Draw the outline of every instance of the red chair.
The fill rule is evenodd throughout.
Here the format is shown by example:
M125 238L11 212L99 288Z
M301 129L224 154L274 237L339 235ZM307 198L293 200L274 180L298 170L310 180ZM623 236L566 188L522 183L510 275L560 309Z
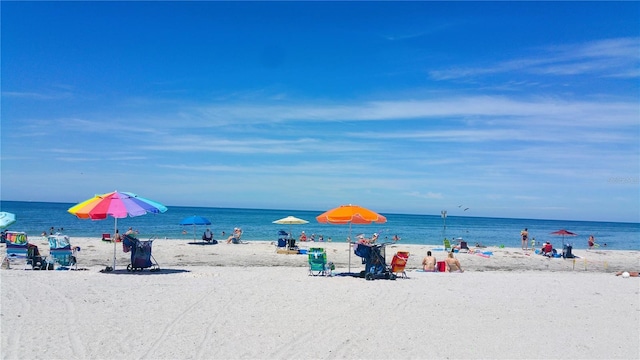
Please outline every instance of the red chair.
M398 251L394 256L391 263L391 271L397 275L403 278L408 278L408 277L405 271L406 264L409 257L409 252L402 251Z
M102 240L105 241L112 241L111 236L109 233L103 233L102 236Z

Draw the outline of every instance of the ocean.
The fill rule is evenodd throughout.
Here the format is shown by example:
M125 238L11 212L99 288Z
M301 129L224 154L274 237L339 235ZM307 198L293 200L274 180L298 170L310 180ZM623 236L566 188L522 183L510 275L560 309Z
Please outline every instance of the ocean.
M206 217L213 223L209 226L216 239L226 238L236 226L243 229L243 241L276 240L278 230L291 231L296 239L302 230L309 236L322 234L325 241L345 242L350 233L352 238L361 233L369 237L375 232L380 233L380 241L390 241L395 234L401 238L400 243L430 245L440 245L445 237L451 239L462 238L472 246L478 243L489 246L521 247L520 230L528 228L530 239L535 238L536 242L551 241L554 246L561 248L563 241L572 244L575 249L586 249L589 235L594 235L601 249L622 250L640 250L640 223L549 220L448 216L445 220L439 215L381 214L387 217L387 223L366 225L340 225L320 224L314 218L329 209L314 211L250 209L168 206L169 210L163 214L147 214L142 216L117 220L117 226L121 233L132 227L140 232L139 238L179 239L200 239L207 226L184 226L178 225L183 218L194 215ZM44 231L49 232L51 228L73 237L101 237L102 233L114 234L115 218L95 221L77 218L66 211L75 203L63 203L0 201L0 210L16 214L17 222L6 229L13 231L24 231L31 237L38 236ZM271 222L290 215L310 221L303 225L278 225ZM564 228L579 235L563 238L550 233Z

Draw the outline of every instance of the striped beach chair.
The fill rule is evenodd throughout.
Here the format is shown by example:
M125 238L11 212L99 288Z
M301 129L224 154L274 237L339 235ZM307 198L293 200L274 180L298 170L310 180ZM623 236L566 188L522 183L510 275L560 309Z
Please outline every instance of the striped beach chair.
M11 262L23 263L25 269L27 268L29 257L29 246L26 233L20 232L11 232L7 231L5 237L6 235L6 253L2 261L2 265L6 263L7 269L9 269Z

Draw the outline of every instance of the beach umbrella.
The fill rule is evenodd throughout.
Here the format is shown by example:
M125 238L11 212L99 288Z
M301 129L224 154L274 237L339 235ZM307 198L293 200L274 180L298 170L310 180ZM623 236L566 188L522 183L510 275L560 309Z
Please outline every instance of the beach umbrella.
M154 201L140 197L134 193L113 191L114 192L97 195L74 206L68 209L68 212L81 219L101 220L109 217L113 217L115 222L114 228L114 232L117 231L117 218L134 217L144 215L148 213L163 213L167 211L167 207ZM115 271L116 255L116 243L114 240L114 247L113 268Z
M386 223L387 218L369 209L356 205L349 204L347 205L342 205L336 208L329 210L322 214L316 217L316 219L319 223L340 224L349 224L349 238L351 238L351 224L358 224ZM349 271L350 273L351 257L351 240L349 240L350 245L349 252Z
M563 229L556 231L551 233L551 234L556 235L561 235L562 237L562 244L565 245L564 238L566 236L577 236L577 234L566 230L564 229Z
M0 212L0 228L5 228L11 225L16 222L16 218L15 214L7 212Z
M290 231L289 235L291 236L292 232L292 225L297 224L295 225L306 224L308 223L308 221L292 216L287 216L287 217L277 220L276 220L271 223L285 225L290 225Z
M186 226L191 225L193 225L194 241L196 240L195 236L196 232L196 225L211 225L211 222L206 218L199 216L194 215L194 216L187 217L180 221L180 225Z

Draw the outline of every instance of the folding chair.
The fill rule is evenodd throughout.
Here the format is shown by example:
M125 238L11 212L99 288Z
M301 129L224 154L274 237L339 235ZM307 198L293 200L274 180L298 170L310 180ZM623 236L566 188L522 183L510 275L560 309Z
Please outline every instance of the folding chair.
M315 276L322 275L326 275L327 266L327 261L326 252L324 248L310 248L308 252L309 275Z
M450 241L446 237L443 242L444 247L444 251L451 251L452 249Z
M58 234L56 235L50 235L48 238L50 248L49 252L51 259L51 263L59 265L57 269L66 269L71 270L72 265L77 271L77 262L76 255L77 247L73 248L71 247L68 236Z
M409 252L403 251L398 251L394 256L391 262L391 271L397 275L403 278L408 278L405 269L407 261L409 257Z

